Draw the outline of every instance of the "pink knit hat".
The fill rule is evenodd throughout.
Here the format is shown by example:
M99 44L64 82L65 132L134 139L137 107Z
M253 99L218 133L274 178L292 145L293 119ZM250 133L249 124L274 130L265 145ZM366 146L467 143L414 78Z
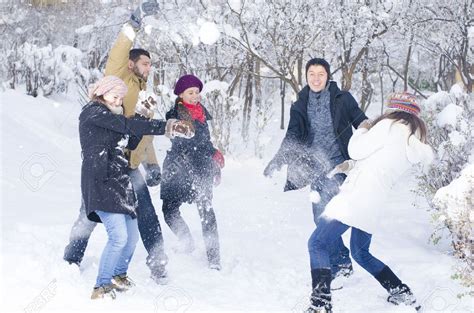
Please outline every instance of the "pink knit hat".
M89 98L91 99L95 96L101 96L107 93L112 91L119 96L123 97L127 94L128 89L125 83L121 79L113 75L109 75L104 77L99 80L94 84L89 87Z

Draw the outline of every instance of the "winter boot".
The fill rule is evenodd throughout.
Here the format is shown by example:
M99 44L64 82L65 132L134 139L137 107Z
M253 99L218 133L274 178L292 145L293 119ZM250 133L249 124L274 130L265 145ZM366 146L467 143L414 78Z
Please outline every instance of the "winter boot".
M311 271L312 281L312 292L310 300L310 305L306 312L321 313L332 313L331 296L331 292L330 287L332 278L331 277L331 270L328 268L323 268L321 269L315 269Z
M92 300L99 299L107 298L108 297L112 299L116 299L116 295L114 285L112 284L102 286L98 287L94 287L93 290L91 297Z
M420 305L416 303L416 299L410 289L407 285L402 283L400 279L396 276L388 266L385 266L381 272L375 276L377 280L389 293L387 301L396 305L403 304L408 305L414 307L417 311L421 309Z
M120 287L119 288L127 290L135 286L136 284L128 277L126 273L123 274L114 276L112 278L116 286Z
M354 271L353 270L352 262L347 264L342 264L338 266L338 271L334 273L332 278L334 279L338 277L346 277L346 278L352 275Z
M332 277L331 288L332 291L343 289L344 279L347 278L353 274L353 268L351 263L347 263L349 264L342 264L337 266L337 271L334 273L332 273Z
M209 248L207 251L207 255L209 264L209 268L212 269L220 271L221 270L220 257L220 253L218 248Z
M168 275L165 266L159 266L151 270L151 277L156 284L161 285L166 285L169 281Z

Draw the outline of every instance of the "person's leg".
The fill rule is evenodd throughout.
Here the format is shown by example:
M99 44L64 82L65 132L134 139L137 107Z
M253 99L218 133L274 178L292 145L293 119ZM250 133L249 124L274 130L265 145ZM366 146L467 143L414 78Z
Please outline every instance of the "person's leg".
M203 236L209 263L209 266L214 269L220 270L220 250L218 230L216 218L212 205L211 201L206 197L197 200L197 206L201 221L202 229Z
M179 209L181 205L181 202L167 200L163 200L163 212L165 221L172 231L178 238L185 252L192 252L194 249L194 241L192 237L191 233L187 224L182 217Z
M331 303L331 292L330 287L332 278L331 273L331 267L329 253L329 247L350 227L336 220L330 220L322 217L318 222L318 226L311 236L308 242L308 248L310 256L310 260L312 283L311 308L316 309L324 308L330 310L332 306Z
M132 219L130 215L125 215L125 219L127 230L127 243L123 249L114 271L114 276L119 275L126 275L127 271L135 250L139 237L139 232L138 228L137 219Z
M320 194L320 201L316 203L312 203L313 211L313 217L316 225L318 226L320 217L329 201L339 192L339 188L345 178L341 175L335 175L331 180L325 176L320 177L316 182L311 185L312 189ZM337 276L339 272L345 275L350 275L352 271L352 266L349 249L344 244L342 237L339 237L334 241L332 245L328 247L329 251L331 268L333 277Z
M72 228L70 233L69 240L69 244L65 248L63 259L71 264L75 264L79 265L81 263L91 234L97 224L91 221L87 218L85 209L84 202L82 201L79 215Z
M361 230L356 228L352 228L350 244L351 254L352 258L363 268L373 276L377 275L384 268L385 264L373 256L369 251L372 235Z
M99 265L99 269L95 288L107 285L110 285L116 267L124 247L127 245L128 238L126 220L124 214L111 213L100 211L95 211L100 218L106 229L108 240L101 257Z
M137 198L137 217L138 229L144 246L148 253L146 262L152 273L164 273L168 259L164 251L164 244L162 230L145 181L142 175L138 169L134 170L130 170L131 181Z
M388 301L395 304L402 304L411 305L419 308L415 298L409 287L405 284L393 273L391 269L378 259L372 255L369 251L372 235L356 228L352 228L351 239L351 254L354 260L377 280L390 294L387 300Z

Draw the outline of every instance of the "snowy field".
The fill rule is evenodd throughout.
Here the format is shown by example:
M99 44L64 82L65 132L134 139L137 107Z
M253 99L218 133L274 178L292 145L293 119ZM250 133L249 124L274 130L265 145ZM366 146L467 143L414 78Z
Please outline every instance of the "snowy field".
M176 253L177 240L163 221L158 187L151 189L152 197L164 230L165 248L170 260L168 267L170 282L165 286L156 285L149 277L149 271L145 264L146 252L140 240L129 271L137 286L132 292L118 295L116 301L91 301L90 296L97 274L99 258L106 241L103 225L98 226L92 236L80 269L65 263L62 256L72 224L78 214L80 203L80 150L77 127L80 107L74 98L32 98L19 91L9 90L0 93L1 113L1 188L2 192L1 223L1 312L124 312L261 311L300 312L305 308L311 288L309 263L306 242L314 228L308 189L283 194L284 171L272 179L263 178L262 172L270 156L275 152L284 132L277 130L277 122L267 130L272 139L264 160L237 157L228 158L221 185L215 191L214 205L220 232L223 270L219 272L208 270L197 211L194 206L184 205L181 210L199 246L192 255ZM412 289L426 312L473 312L473 303L467 296L459 300L455 295L467 291L451 278L454 259L447 255L449 244L443 242L435 246L428 243L432 228L429 214L423 209L415 208L411 203L422 200L410 192L414 182L408 180L400 183L398 196L387 200L387 205L397 209L397 214L379 222L380 232L373 237L372 252L392 268ZM415 312L411 307L396 307L387 303L385 290L359 266L355 265L355 274L344 281L344 289L333 292L334 312ZM156 137L155 146L161 161L170 144L167 139ZM348 243L348 233L343 238Z

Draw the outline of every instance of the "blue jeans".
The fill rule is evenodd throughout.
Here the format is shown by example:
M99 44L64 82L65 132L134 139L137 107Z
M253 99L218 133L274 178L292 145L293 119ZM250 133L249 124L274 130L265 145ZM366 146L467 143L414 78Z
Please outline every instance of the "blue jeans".
M345 175L338 174L331 179L327 178L326 175L322 175L311 185L311 189L318 192L320 196L320 201L317 203L312 203L314 223L319 227L320 217L329 201L339 192L339 187L343 182L345 178ZM347 267L351 265L351 260L349 256L349 249L345 246L341 236L340 236L334 240L328 248L329 252L330 266L333 276L339 271L341 267Z
M146 262L148 266L152 271L161 269L167 262L167 257L164 251L164 245L161 227L152 202L148 188L141 173L136 169L129 172L134 190L136 194L138 204L137 211L137 218L139 231L144 245L148 253ZM82 260L91 234L96 224L87 219L85 212L84 204L82 203L79 216L74 225L71 231L69 244L65 247L64 260L73 263L80 264Z
M321 218L317 227L311 236L308 242L308 246L310 257L311 270L331 267L330 258L330 247L346 230L350 228L350 226L344 224L337 220L324 218ZM352 227L350 244L351 254L354 260L367 271L374 276L380 273L385 266L386 265L373 256L369 251L372 235L356 228Z
M128 215L101 211L95 211L100 218L106 229L108 237L108 240L102 254L99 266L99 270L95 287L98 287L110 284L113 276L117 275L126 274L136 246L139 236L137 220Z

